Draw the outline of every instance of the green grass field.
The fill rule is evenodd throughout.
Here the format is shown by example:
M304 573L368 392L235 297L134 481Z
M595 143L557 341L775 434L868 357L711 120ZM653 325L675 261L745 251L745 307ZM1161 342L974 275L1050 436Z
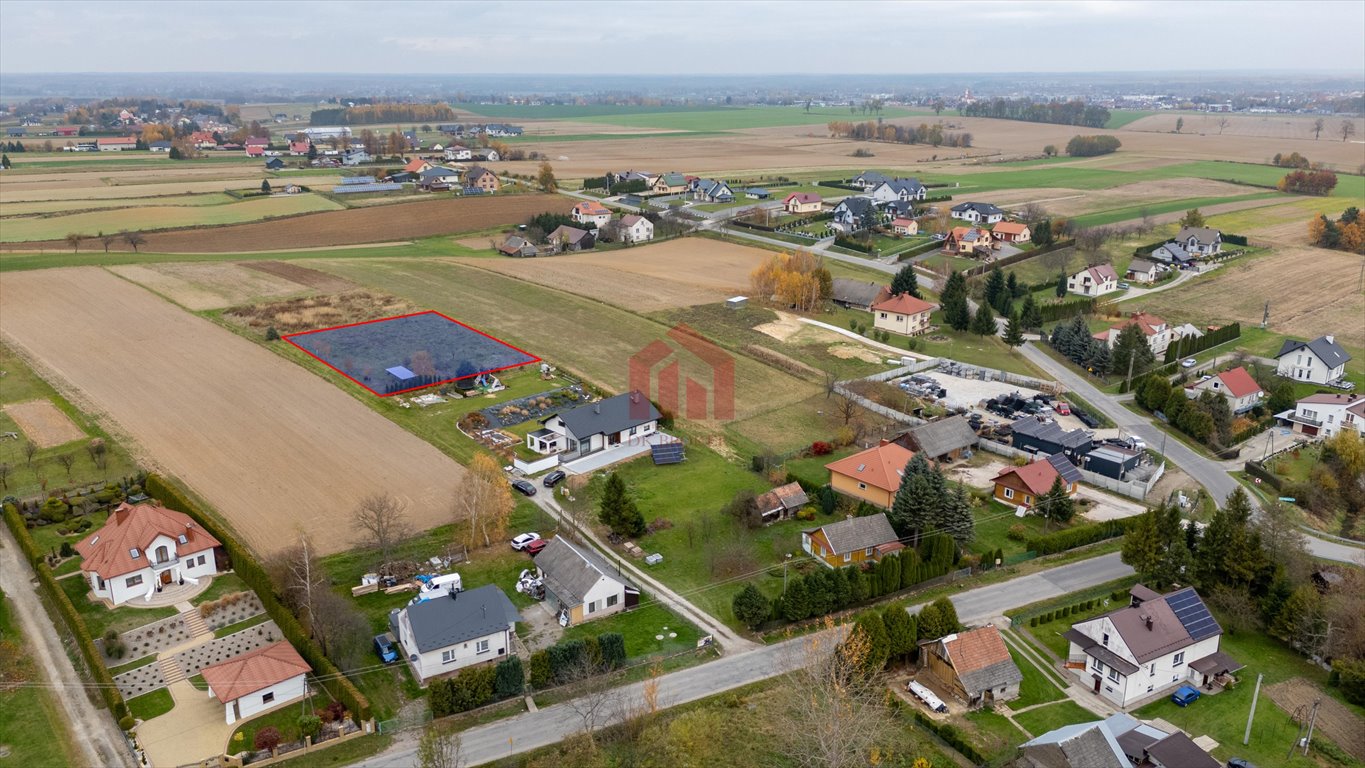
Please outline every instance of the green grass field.
M1018 724L1035 736L1039 735L1063 726L1078 723L1096 721L1102 719L1069 699L1015 714L1014 719Z
M130 712L136 719L147 721L171 711L175 705L174 699L168 689L161 688L128 700L127 704Z
M0 240L10 242L62 239L69 233L81 233L92 236L98 232L149 231L178 227L219 225L254 221L266 218L342 209L341 205L316 194L305 194L255 198L222 205L198 206L151 205L128 209L107 210L56 216L13 219L6 221ZM99 241L91 240L84 245L93 250L100 249Z
M1221 204L1246 201L1264 201L1264 205L1269 206L1292 199L1290 196L1275 192L1264 192L1244 195L1213 197L1190 198L1171 201L1164 201L1101 211L1074 217L1071 222L1080 227L1092 227L1139 219L1145 214L1153 216L1168 213L1185 211L1195 208L1205 208Z
M64 714L53 691L41 686L21 686L4 692L0 697L0 744L8 748L9 755L2 759L4 764L18 766L47 766L76 765L81 762L81 755L70 738ZM0 652L17 654L6 661L12 663L21 680L39 682L43 680L36 664L24 651L25 643L7 599L0 593L0 642L14 643ZM15 553L7 552L4 557L12 557Z
M1066 697L1064 692L1047 676L1021 653L1011 650L1011 656L1023 675L1023 679L1020 685L1020 697L1008 703L1008 707L1016 711L1023 708L1047 702L1058 701Z
M1156 113L1155 112L1144 110L1120 110L1110 110L1110 117L1104 127L1111 130L1119 129L1142 118Z
M77 612L85 622L92 637L98 638L111 629L120 633L175 615L178 611L172 606L146 608L130 607L125 605L112 609L107 608L103 603L95 603L90 599L91 593L88 582L80 577L70 577L57 582L71 600Z
M64 200L6 203L3 209L5 219L28 214L40 214L118 208L130 208L149 205L160 206L211 206L234 203L236 199L224 193L200 193L194 194L160 196L156 197ZM97 241L92 241L83 245L93 250L101 248Z
M624 638L628 663L653 654L668 654L695 648L700 635L697 628L658 602L648 602L631 611L593 620L566 628L562 636L564 640L583 639L611 632L620 633Z
M493 118L509 120L524 119L558 119L632 127L666 129L684 131L721 131L738 129L821 124L834 120L875 120L877 115L849 112L847 108L812 108L808 113L803 106L781 107L718 107L713 105L690 107L671 106L645 107L606 105L543 105L533 106L509 105L458 104L456 108ZM918 115L933 115L930 111L888 107L879 115L885 119Z

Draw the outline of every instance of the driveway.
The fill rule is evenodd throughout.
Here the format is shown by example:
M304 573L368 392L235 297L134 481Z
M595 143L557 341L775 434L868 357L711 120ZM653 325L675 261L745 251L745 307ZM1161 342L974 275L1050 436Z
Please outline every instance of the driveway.
M137 728L138 739L152 764L159 767L191 764L208 757L219 755L227 748L228 739L239 723L230 725L225 722L225 706L205 691L196 690L186 679L171 685L168 689L175 701L175 707L169 712L144 723Z
M1075 495L1093 502L1084 515L1086 519L1097 522L1121 519L1139 515L1146 511L1146 506L1133 500L1116 496L1085 485L1080 485Z

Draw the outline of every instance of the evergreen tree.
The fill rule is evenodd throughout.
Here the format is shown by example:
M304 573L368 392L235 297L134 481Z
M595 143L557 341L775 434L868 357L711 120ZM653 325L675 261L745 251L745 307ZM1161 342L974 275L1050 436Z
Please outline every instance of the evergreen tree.
M1184 532L1185 526L1182 521L1178 505L1172 504L1163 507L1157 507L1161 553L1155 578L1156 583L1162 587L1187 581L1186 575L1192 564L1191 553L1186 543ZM1188 528L1196 528L1192 523Z
M1142 375L1152 368L1156 361L1143 330L1135 323L1130 323L1121 329L1113 346L1111 370L1118 375L1127 377L1131 366L1132 376L1137 377Z
M732 609L737 619L751 630L755 630L770 618L771 608L771 603L758 589L754 584L748 583L742 591L736 595L732 603Z
M941 298L951 295L966 295L968 288L965 276L959 271L953 270L945 280L943 291L941 293Z
M825 578L824 568L807 574L802 580L804 583L811 617L824 615L832 611L834 607L834 596L828 582Z
M1133 527L1123 537L1121 552L1121 559L1123 563L1133 568L1142 583L1155 583L1161 557L1159 522L1159 515L1156 509L1150 509L1140 515Z
M1025 341L1020 317L1018 313L1010 314L1004 334L1003 339L1006 344L1011 347L1017 347L1022 345Z
M919 582L919 570L921 561L917 550L913 548L907 548L902 551L900 556L901 562L901 589L907 588Z
M887 518L898 535L903 538L912 536L916 546L921 532L934 527L937 511L941 503L943 483L941 473L930 466L922 454L916 454L906 466Z
M891 659L908 659L917 647L917 629L915 621L911 615L903 606L892 605L886 607L883 612L883 622L887 632Z
M890 290L893 295L908 294L917 298L921 298L918 288L917 279L913 264L907 263L898 270L891 283Z
M942 624L938 604L935 602L923 607L917 615L917 635L918 641L937 639L947 633L940 632L939 629Z
M1015 272L1012 270L1007 274L1006 286L1008 294L1013 298L1021 298L1027 293L1027 289L1022 286L1019 282Z
M1032 293L1029 293L1025 295L1020 312L1020 320L1023 328L1031 330L1040 329L1043 323L1041 311L1036 302Z
M984 290L984 301L993 307L998 309L1007 293L1007 281L999 266L995 266L989 271Z
M824 574L835 610L846 608L851 602L851 591L848 580L840 571L844 569L826 569Z
M1035 245L1041 247L1049 245L1053 242L1053 235L1051 221L1050 219L1044 219L1031 227L1031 238Z
M268 179L262 181L261 185L260 190L263 194L271 194L271 186Z
M991 336L996 334L998 329L996 324L994 315L989 302L983 301L978 306L977 311L971 322L971 331L975 334L982 336Z
M646 529L643 518L634 501L630 496L622 479L618 473L612 473L607 479L599 507L599 519L614 532L621 536L632 538L643 535Z
M1305 584L1297 588L1283 604L1271 624L1270 632L1306 653L1316 653L1319 649L1319 637L1324 634L1323 627L1324 618L1322 597L1312 585Z
M869 599L869 590L865 575L860 568L854 567L853 568L839 569L844 572L848 586L850 604L859 604Z
M1065 486L1060 476L1054 478L1052 486L1043 496L1038 499L1038 506L1040 514L1051 521L1065 524L1071 520L1074 515L1074 503Z
M952 491L946 495L943 506L944 527L948 533L959 546L964 546L974 538L974 518L970 498L963 484L957 483Z
M970 325L971 319L970 308L967 301L967 286L965 278L959 271L953 271L946 280L940 296L940 301L945 321L956 331L966 331Z
M1059 274L1057 283L1055 287L1055 296L1058 298L1062 298L1066 296L1067 292L1067 274Z
M939 605L941 628L944 634L948 634L956 632L961 628L961 624L958 618L954 604L946 597L942 597L934 602Z
M864 654L857 660L866 672L872 673L882 669L890 658L891 642L881 614L874 611L863 614L859 617L850 633L850 637L860 636L865 645L861 650Z
M880 582L880 593L884 595L897 591L900 585L901 573L901 562L898 555L889 555L881 560L878 566L877 575Z
M1078 314L1068 326L1059 349L1068 359L1078 363L1083 362L1093 340L1084 316Z
M0 167L7 170L12 167L12 162L8 155L9 154L0 154Z
M787 589L781 600L781 611L783 618L790 622L803 620L811 615L810 603L804 579L797 578L791 580Z
M1101 342L1092 338L1088 345L1089 350L1086 356L1086 365L1095 375L1103 377L1113 372L1112 353L1106 342Z

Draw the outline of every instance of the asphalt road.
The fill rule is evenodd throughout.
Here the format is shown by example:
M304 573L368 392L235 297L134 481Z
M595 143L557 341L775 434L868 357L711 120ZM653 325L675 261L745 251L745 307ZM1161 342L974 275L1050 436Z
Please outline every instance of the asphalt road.
M966 590L951 598L963 623L977 623L1002 615L1004 611L1118 579L1134 573L1115 553L1065 565L993 585ZM663 675L658 680L659 708L669 708L783 674L793 669L805 654L806 645L814 638L828 638L832 630L723 657L710 663ZM462 731L462 754L469 765L477 765L547 746L585 729L583 698L578 704L564 703ZM594 722L599 728L620 720L623 712L640 706L643 700L643 683L633 683L612 690L606 703L598 708L607 714ZM408 741L357 765L367 768L389 768L415 765L415 747Z

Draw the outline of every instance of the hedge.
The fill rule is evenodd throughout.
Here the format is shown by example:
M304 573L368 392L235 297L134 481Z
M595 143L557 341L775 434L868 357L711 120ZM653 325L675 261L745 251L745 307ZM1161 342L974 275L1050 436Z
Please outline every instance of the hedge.
M837 236L835 240L835 245L841 247L866 253L871 253L876 247L869 242L864 242L851 238L843 236Z
M841 180L823 180L821 181L816 181L815 184L821 186L830 187L862 192L864 188L848 184Z
M1248 238L1243 235L1224 233L1221 237L1222 242L1228 244L1242 246L1248 246Z
M125 701L118 690L86 625L68 596L57 583L50 568L43 559L31 537L14 503L3 504L3 515L8 526L37 574L40 587L57 608L77 644L106 705L119 722L129 714Z
M932 241L904 250L897 254L898 260L901 260L941 248L941 241Z
M934 734L964 756L975 765L986 765L989 761L987 757L980 752L976 748L961 730L949 724L937 722L917 709L913 709L912 714L917 723Z
M1068 319L1078 314L1093 314L1099 300L1095 298L1065 301L1053 304L1044 304L1038 307L1043 322Z
M1233 434L1228 441L1231 445L1236 445L1274 426L1277 421L1273 415L1264 418L1254 423L1250 426Z
M1087 525L1083 525L1044 535L1027 539L1024 545L1025 549L1034 551L1040 556L1052 554L1121 536L1135 526L1140 516Z
M1244 468L1246 473L1265 482L1270 485L1278 491L1282 490L1283 482L1278 476L1264 468L1258 461L1251 460L1244 463Z
M331 696L345 705L359 723L371 719L373 711L368 700L322 651L320 647L305 631L295 615L280 602L271 579L247 548L238 541L233 534L157 474L148 474L145 486L146 492L167 507L187 514L209 533L220 541L238 577L256 592L264 609L299 653L312 667L317 680Z
M1174 344L1168 347L1165 353L1164 362L1171 363L1177 361L1177 354L1188 356L1241 337L1240 322L1234 322L1214 330L1208 331L1201 337L1197 337L1186 343L1182 340L1180 344Z

